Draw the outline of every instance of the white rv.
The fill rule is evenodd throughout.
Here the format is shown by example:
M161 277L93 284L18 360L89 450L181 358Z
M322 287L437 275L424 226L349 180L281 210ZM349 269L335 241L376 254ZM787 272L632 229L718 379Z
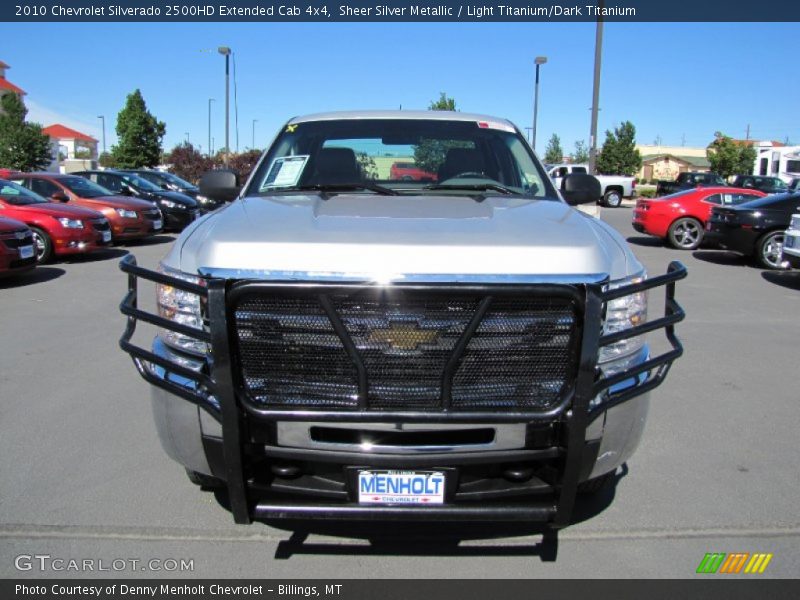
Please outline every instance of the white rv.
M756 147L757 155L754 166L753 175L770 176L778 177L788 184L794 178L800 177L800 146L781 146L775 147L769 142L762 142Z

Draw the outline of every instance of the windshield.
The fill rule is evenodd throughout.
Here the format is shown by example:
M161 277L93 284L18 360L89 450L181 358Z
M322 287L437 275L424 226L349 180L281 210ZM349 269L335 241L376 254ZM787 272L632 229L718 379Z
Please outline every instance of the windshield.
M152 183L137 175L126 173L121 174L124 181L132 185L141 190L152 192L158 192L162 191L160 187Z
M113 192L85 178L76 176L74 177L65 177L58 180L73 193L82 198L94 198L113 195Z
M49 201L24 187L15 183L8 181L0 181L0 198L6 202L13 205L27 205L43 203L48 203Z
M172 173L166 172L153 172L154 176L160 178L180 187L186 189L194 189L196 186L187 181Z
M555 190L519 132L505 122L490 122L426 119L367 119L315 120L288 125L273 144L252 180L247 194L281 193L292 190L357 190L367 193L417 194L448 193L491 195L510 194L541 198L558 199Z

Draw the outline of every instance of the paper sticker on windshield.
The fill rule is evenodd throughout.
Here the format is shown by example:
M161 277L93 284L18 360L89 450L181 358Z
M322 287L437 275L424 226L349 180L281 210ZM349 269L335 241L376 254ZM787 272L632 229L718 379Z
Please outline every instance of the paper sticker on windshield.
M292 156L280 157L273 160L266 177L261 186L261 191L273 187L291 187L296 185L300 178L309 158L309 155Z

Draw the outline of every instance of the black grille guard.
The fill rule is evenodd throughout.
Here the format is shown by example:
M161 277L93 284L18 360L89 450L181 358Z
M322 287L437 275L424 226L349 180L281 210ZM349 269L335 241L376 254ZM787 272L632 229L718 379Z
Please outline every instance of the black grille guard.
M545 411L483 412L430 411L308 410L266 409L245 401L235 382L229 327L230 313L228 305L229 282L223 279L207 279L200 285L140 267L132 254L121 259L120 269L128 275L128 291L120 305L120 310L127 318L127 325L119 343L121 348L131 356L140 375L150 383L197 405L221 423L231 509L236 523L248 523L254 517L266 517L395 518L413 513L415 519L447 518L445 512L464 519L518 519L551 520L555 526L566 526L574 504L587 425L602 412L655 388L663 382L674 360L682 355L683 347L674 330L675 324L684 319L685 313L675 298L675 283L688 275L685 266L679 261L671 261L665 274L608 290L606 283L549 286L560 294L570 291L579 299L583 323L602 323L605 303L618 298L665 286L665 309L662 317L629 329L603 335L599 327L580 327L580 354L575 385L559 404ZM565 421L567 426L566 457L558 501L553 506L538 508L524 505L436 509L407 507L399 508L324 505L302 506L250 505L243 473L243 415L253 419L269 421L303 420L348 422L390 421L485 423ZM183 325L138 308L138 279L171 286L199 296L206 307L208 331ZM204 368L198 371L142 348L131 341L139 320L209 343L211 350ZM600 347L658 330L664 329L670 349L611 376L604 376L598 367L597 359ZM632 382L621 390L609 391L612 387L626 381ZM168 374L175 374L191 384L183 385ZM604 393L603 400L591 407L591 400ZM156 365L165 371L164 376L154 373ZM532 286L519 286L520 293L530 290ZM548 285L536 286L540 292L547 291ZM332 284L314 283L315 287L323 288Z

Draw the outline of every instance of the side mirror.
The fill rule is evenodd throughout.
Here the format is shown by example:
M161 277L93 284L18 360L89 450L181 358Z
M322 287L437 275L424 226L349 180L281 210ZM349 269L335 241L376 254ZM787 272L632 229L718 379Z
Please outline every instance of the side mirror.
M59 202L65 203L69 201L69 197L62 191L58 191L53 193L50 197L50 199L54 201Z
M583 204L596 202L601 196L601 185L597 178L591 175L585 174L570 174L563 178L561 184L561 194L569 205L573 206Z
M127 196L130 196L134 194L132 188L128 185L124 183L121 186L120 194Z
M215 201L220 201L229 202L235 199L239 194L241 187L238 181L238 176L234 171L225 169L206 172L202 177L199 186L199 194Z

